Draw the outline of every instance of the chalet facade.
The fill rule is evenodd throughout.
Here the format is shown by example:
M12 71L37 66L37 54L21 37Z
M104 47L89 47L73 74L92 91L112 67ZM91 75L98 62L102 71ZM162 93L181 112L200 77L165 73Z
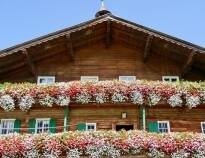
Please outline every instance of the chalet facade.
M84 23L68 28L50 34L4 50L0 51L0 83L10 82L15 83L29 82L44 86L51 85L56 82L87 81L92 81L95 83L99 81L112 80L119 80L126 84L140 80L149 80L165 82L175 82L183 80L192 81L201 81L205 80L205 48L193 44L162 33L120 18L113 15L104 8L101 8L94 19ZM147 106L145 102L139 106L129 103L116 103L108 102L101 104L90 102L83 104L72 102L67 106L58 106L46 107L37 103L28 110L22 111L18 105L18 98L15 99L16 108L7 112L2 108L0 108L0 134L6 134L14 132L27 133L40 133L49 131L53 133L68 130L119 130L123 129L130 130L134 129L147 130L151 132L177 132L186 131L201 132L205 133L205 107L202 103L193 109L189 109L183 106L173 108L163 101L154 106ZM0 104L4 104L2 100L6 100L3 87L0 93Z

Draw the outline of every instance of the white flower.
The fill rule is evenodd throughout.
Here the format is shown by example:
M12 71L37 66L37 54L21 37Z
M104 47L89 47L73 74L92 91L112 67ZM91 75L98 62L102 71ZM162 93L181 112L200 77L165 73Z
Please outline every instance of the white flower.
M106 95L103 93L99 93L95 94L95 99L97 103L102 104L106 102Z
M144 101L143 99L143 95L138 91L134 91L131 95L131 99L132 103L142 105Z
M80 154L81 156L82 154L81 150L80 152L79 149L75 148L77 149L70 149L68 153L67 151L67 155L66 158L80 158Z
M154 106L154 105L158 104L161 99L161 97L159 95L152 93L150 95L149 93L148 99L148 103L150 106Z
M55 99L52 97L48 95L47 96L39 100L39 103L44 106L52 107L52 106L54 103Z
M198 96L187 96L186 99L186 104L190 109L195 107L200 104L200 97Z
M180 96L180 94L176 94L172 96L167 100L167 103L173 107L180 106L181 106L181 105L183 102Z
M205 104L205 91L203 91L200 96L203 104L204 102Z
M33 97L29 96L24 96L20 98L19 107L22 111L26 111L30 109L31 108L34 103L35 105L35 101Z
M55 101L57 105L64 106L68 106L70 103L70 97L62 96L57 96L57 99Z
M165 156L164 152L158 150L154 148L150 149L149 148L148 156L154 158L163 158Z
M0 99L0 106L6 111L13 111L15 108L15 103L13 98L9 95L3 95L5 96L1 96Z
M126 101L127 97L120 93L114 93L112 97L112 101L115 103L122 103Z
M77 103L88 104L89 103L91 99L91 95L86 92L84 92L82 93L77 95L76 97L76 101Z
M187 153L183 150L179 151L175 153L172 153L171 156L171 158L187 158L191 155L188 153Z

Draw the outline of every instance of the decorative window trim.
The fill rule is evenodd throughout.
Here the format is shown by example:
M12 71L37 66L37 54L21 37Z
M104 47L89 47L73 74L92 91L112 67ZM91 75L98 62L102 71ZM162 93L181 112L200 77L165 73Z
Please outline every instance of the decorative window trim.
M94 126L94 130L92 131L96 131L97 129L97 124L95 123L86 123L86 131L89 131L88 126Z
M205 125L205 122L201 122L201 129L203 134L205 134L205 129L203 129L203 125Z
M39 85L46 85L55 83L55 76L38 76L37 83ZM46 83L48 82L44 83L40 83L41 78L42 79L46 79L44 80L53 79L53 83Z
M83 81L99 81L99 76L81 76L80 80ZM93 78L91 79L88 78Z
M166 123L167 125L168 133L170 133L170 122L168 121L157 121L158 125L158 132L160 128L159 129L159 124L162 123Z
M8 128L7 130L6 128L7 132L6 134L2 134L2 122L5 121L13 121L13 129L10 129L14 131L14 124L16 119L1 119L0 124L0 135L4 135L9 134L8 132ZM13 131L13 133L14 133L14 132Z
M136 81L136 76L119 76L119 81L123 81L127 82ZM130 78L130 80L125 80L125 78ZM123 78L124 78L124 79L123 80ZM131 80L131 78L132 78L132 79Z
M46 121L50 122L50 119L52 118L38 118L36 119L35 130L35 134L37 134L38 126L38 122L41 121ZM49 125L48 127L48 132L49 130Z
M176 79L176 82L179 81L179 76L162 76L162 81L165 82L173 82L172 79ZM166 81L166 79L169 79L169 81Z

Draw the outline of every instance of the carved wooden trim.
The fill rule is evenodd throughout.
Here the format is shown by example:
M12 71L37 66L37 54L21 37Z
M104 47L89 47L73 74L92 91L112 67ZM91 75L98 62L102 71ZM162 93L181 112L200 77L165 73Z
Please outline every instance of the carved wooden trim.
M71 38L71 34L66 34L65 38L66 36L66 43L67 53L70 58L69 57L70 61L72 61L74 60L74 53L73 44Z
M197 53L196 53L194 49L189 55L185 64L182 70L181 77L183 78L191 69L192 63L193 65L194 57Z
M106 36L106 48L109 48L110 47L112 43L111 38L111 20L108 20L107 23Z
M31 58L27 50L25 49L23 49L22 52L26 57L26 64L28 67L31 74L35 77L37 76L37 74L35 68L34 63Z
M145 46L144 55L143 62L147 62L151 49L152 41L153 41L153 37L154 36L150 35L147 37L146 45Z

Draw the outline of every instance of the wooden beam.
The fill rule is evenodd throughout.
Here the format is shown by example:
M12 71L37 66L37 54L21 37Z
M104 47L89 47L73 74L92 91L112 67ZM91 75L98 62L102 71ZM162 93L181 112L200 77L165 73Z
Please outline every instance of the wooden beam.
M106 48L109 48L110 47L112 43L111 36L111 20L108 20L107 23L106 36Z
M37 74L35 68L34 63L31 58L31 57L26 49L23 49L22 52L25 56L26 58L26 64L28 67L31 74L35 77L37 76Z
M69 60L72 61L74 60L74 53L73 44L71 38L71 34L67 34L66 37L66 43L67 53L69 57Z
M147 62L148 58L150 54L152 42L153 40L153 36L151 35L150 34L147 38L146 45L145 46L144 55L143 62Z
M196 53L194 49L189 55L185 64L182 70L181 77L183 78L191 69L192 63L193 65L194 57L197 53Z

